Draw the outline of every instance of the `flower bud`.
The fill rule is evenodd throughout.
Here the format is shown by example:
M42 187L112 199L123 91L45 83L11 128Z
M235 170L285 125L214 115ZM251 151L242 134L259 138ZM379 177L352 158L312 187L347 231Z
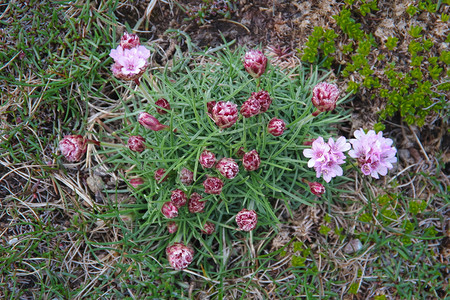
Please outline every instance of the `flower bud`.
M141 112L138 117L138 122L143 126L148 129L155 131L159 131L168 128L169 126L161 124L157 119L148 113L145 112Z
M320 197L326 190L324 186L318 182L309 182L308 184L312 193Z
M167 218L171 219L177 217L178 215L178 209L172 202L168 201L169 202L164 203L161 209L162 214Z
M232 179L237 176L238 172L239 172L239 168L236 162L231 158L223 158L217 163L216 168L225 178Z
M182 243L175 243L172 245L167 247L166 250L166 254L170 265L176 270L181 270L186 268L192 263L194 256L194 250L190 247L186 246Z
M214 224L210 222L206 222L203 227L202 232L203 233L209 235L213 234L215 230L215 226Z
M145 182L142 178L138 177L139 178L133 178L128 181L130 185L131 185L135 188L136 188L141 185L145 183Z
M323 82L316 85L313 90L312 103L318 110L312 114L316 116L321 112L327 111L331 111L335 109L336 105L340 92L337 86L333 84L325 83L327 82Z
M156 108L156 111L160 114L166 114L168 109L169 111L170 109L171 108L169 103L166 99L162 98L155 102L155 105L159 107Z
M219 101L212 107L211 112L211 117L218 127L222 128L222 129L231 127L236 122L238 118L238 114L237 105L231 102L227 101L228 102Z
M120 44L120 46L124 49L129 49L134 48L140 46L140 42L139 37L135 34L130 34L126 32L125 32L121 39Z
M274 136L279 136L283 134L286 127L286 125L284 121L280 119L274 118L270 120L268 124L268 132Z
M206 202L204 201L200 201L203 197L199 194L195 192L191 194L188 205L188 208L191 213L198 213L203 211L206 204Z
M169 233L174 234L172 233L176 233L178 229L178 225L173 221L167 223L167 226Z
M262 90L258 92L253 92L251 95L251 97L259 101L261 109L260 108L260 113L264 113L265 112L269 109L272 102L272 98L271 100L269 93L266 91Z
M79 135L66 135L59 143L59 147L61 152L69 162L76 162L80 160L87 151L87 141L83 136Z
M193 172L187 169L188 168L183 168L180 172L180 181L185 185L191 185L193 181Z
M130 138L128 140L128 146L131 151L140 152L144 151L146 147L144 143L145 141L145 140L142 136L138 135L136 136L130 136Z
M215 105L216 105L216 101L210 101L208 102L207 103L207 111L208 115L212 118L212 110Z
M164 175L166 171L164 168L159 168L161 169L156 170L154 174L154 177L157 182L157 183L161 183L167 180L168 176L168 173L165 177Z
M259 77L265 72L267 64L267 58L261 51L257 50L250 50L248 51L247 51L244 57L244 65L245 69L252 77L257 78Z
M243 103L240 110L241 115L246 118L249 118L258 114L259 112L260 114L261 106L260 102L256 99L252 97L251 97Z
M237 214L235 218L236 222L237 223L240 230L249 232L255 228L257 223L257 216L256 211L252 210L243 209Z
M181 190L180 189L176 189L171 192L171 202L178 208L179 208L185 205L187 201L187 197L185 193Z
M224 184L222 180L220 178L214 177L208 177L203 183L203 185L205 189L205 193L212 194L220 194L222 190Z
M260 165L260 157L257 151L256 150L253 150L251 151L244 154L242 162L244 167L247 171L254 171L258 169Z
M212 168L214 165L216 161L216 159L215 154L207 150L204 150L200 155L199 159L199 163L205 168Z

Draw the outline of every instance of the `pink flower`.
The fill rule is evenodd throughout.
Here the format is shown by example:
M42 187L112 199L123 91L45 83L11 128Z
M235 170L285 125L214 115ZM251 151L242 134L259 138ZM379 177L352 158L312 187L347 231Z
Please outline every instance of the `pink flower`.
M249 152L245 153L245 154L242 161L244 168L248 171L254 171L258 169L260 165L260 157L257 151L256 150L252 150Z
M115 49L111 49L110 56L114 59L114 63L112 67L112 71L115 76L120 79L127 80L138 80L138 78L142 76L149 64L147 60L150 56L150 52L146 47L138 45L132 48L130 44L124 44L124 46L120 45ZM134 41L132 44L136 44Z
M171 192L171 202L178 208L179 208L185 205L187 201L187 197L185 193L181 190L180 189L176 189Z
M210 222L206 222L203 227L202 233L209 235L213 234L215 230L215 226L214 224Z
M260 114L261 106L260 102L256 99L252 97L251 97L243 103L241 107L240 112L244 118L249 118L258 114L259 112Z
M216 168L225 178L232 179L238 175L239 169L238 164L231 158L223 158L217 163Z
M133 178L128 181L130 185L131 185L135 188L136 188L141 185L145 183L145 182L142 178L138 177L139 178Z
M261 109L260 108L260 113L264 113L265 112L269 109L272 102L272 100L268 92L264 90L262 90L258 92L253 92L251 95L251 97L259 101Z
M274 136L279 136L283 134L285 129L286 129L286 125L284 121L280 119L274 118L270 120L268 124L268 132Z
M167 223L167 226L169 233L174 234L172 233L176 233L178 229L178 225L173 221Z
M191 185L193 181L193 172L187 169L188 168L183 168L180 172L180 181L185 185Z
M59 147L61 152L69 162L76 162L80 160L87 151L87 141L83 136L79 135L66 135L59 143Z
M308 184L310 188L310 190L313 194L318 196L320 197L326 190L324 186L318 182L309 182Z
M253 210L242 209L236 216L235 218L236 222L237 223L240 230L249 232L255 228L257 224L257 215L255 211Z
M143 126L148 129L155 131L159 131L164 129L169 128L169 126L161 124L157 119L148 113L146 112L141 112L138 117L138 122Z
M317 163L321 163L326 161L327 158L325 154L329 154L330 148L328 144L324 142L323 137L318 137L312 144L312 149L305 149L303 152L304 156L308 158L312 158L308 161L308 167L312 167L316 166Z
M189 198L188 208L191 213L199 213L203 211L205 207L206 203L206 201L199 201L204 198L199 194L195 192L193 194L192 192L190 199Z
M210 116L217 126L223 129L231 127L236 122L238 118L238 114L237 105L231 102L227 101L228 102L219 101L212 107Z
M171 202L169 201L164 203L161 209L162 214L167 218L171 219L177 217L178 215L178 208Z
M205 193L212 194L220 194L222 190L224 184L222 180L220 178L214 177L208 177L203 183L203 185L205 189Z
M214 165L216 161L216 159L215 154L207 150L204 150L200 155L199 159L199 163L205 168L212 168Z
M128 146L130 150L138 152L141 152L145 150L145 143L144 145L145 140L142 136L138 135L136 136L130 136L130 138L128 140Z
M267 64L267 58L261 51L257 50L250 50L248 51L247 51L244 57L244 67L245 69L252 77L257 78L259 77L265 72Z
M155 171L154 176L154 177L157 182L157 183L161 183L167 180L168 178L168 174L164 176L164 175L166 172L167 171L163 168L159 168L159 169Z
M192 263L194 255L194 250L190 247L183 245L185 244L179 243L175 243L172 245L167 247L166 250L166 254L170 265L176 270L181 270L186 268Z
M368 175L378 179L380 175L385 176L389 169L393 168L392 164L397 162L397 158L395 156L397 151L395 147L392 146L393 142L392 139L384 138L381 131L376 134L375 131L371 130L366 134L362 128L354 132L355 139L351 139L350 142L354 148L349 151L349 155L353 158L357 159L358 162L364 175Z
M323 82L316 85L313 90L312 103L318 110L312 114L316 116L321 112L327 111L331 111L335 109L336 105L340 92L337 86L333 84L325 83L327 82Z
M139 37L135 34L130 34L126 32L125 32L121 39L120 44L120 46L124 49L129 49L134 48L140 46L140 42Z
M166 114L169 109L170 111L170 107L171 108L169 103L166 99L162 98L155 102L155 105L158 106L156 109L159 114ZM158 108L159 107L161 108Z

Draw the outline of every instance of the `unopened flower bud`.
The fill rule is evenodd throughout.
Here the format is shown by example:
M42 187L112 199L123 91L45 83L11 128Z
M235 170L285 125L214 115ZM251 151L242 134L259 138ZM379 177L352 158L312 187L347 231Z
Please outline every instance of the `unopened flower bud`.
M264 113L265 112L269 109L272 102L272 100L268 92L264 90L262 90L258 92L253 92L251 95L251 97L259 101L260 105L260 113Z
M324 186L318 182L309 182L308 184L312 193L315 195L319 196L319 197L323 194L324 194L326 190Z
M249 232L255 228L257 224L257 215L255 211L251 210L243 209L237 214L235 218L236 222L237 223L240 230Z
M169 109L170 111L170 107L171 108L169 103L166 99L162 98L155 102L155 104L157 107L156 109L159 114L166 114Z
M161 169L156 170L154 174L154 177L157 182L157 183L161 183L167 180L168 176L168 173L165 177L164 175L166 171L164 168L159 168Z
M167 226L169 233L174 234L172 233L176 233L178 229L178 225L173 221L167 223Z
M222 180L220 178L214 177L208 177L203 183L203 185L205 189L205 193L212 194L220 194L222 190L224 184Z
M172 245L167 247L166 250L166 254L170 265L176 270L181 270L186 268L192 263L194 256L194 250L190 247L183 245L185 244L179 243L175 243Z
M183 168L180 172L180 181L185 185L191 185L193 182L193 172L187 169L188 168Z
M235 124L238 118L238 114L237 105L231 102L227 101L228 102L219 101L212 107L211 112L211 116L210 116L217 126L223 129L228 128Z
M141 152L145 150L145 140L142 136L138 135L136 136L130 136L130 138L128 140L128 146L130 150L137 152Z
M162 214L167 218L171 219L177 217L178 215L178 209L172 202L168 201L169 202L164 203L161 209Z
M199 163L205 168L212 168L214 165L216 161L216 159L215 154L207 150L204 150L200 155L199 159Z
M161 124L157 119L148 113L146 112L141 112L138 117L138 122L143 126L146 128L155 131L159 131L168 128L169 126Z
M145 182L142 178L138 177L139 178L133 178L128 181L130 185L131 185L135 188L136 188L145 183Z
M59 147L61 152L69 162L76 162L80 160L87 151L87 141L83 136L79 135L66 135L59 143Z
M212 112L213 108L216 104L216 101L210 101L208 102L207 103L207 111L208 115L212 118Z
M260 157L257 151L255 150L253 150L244 154L242 162L244 167L247 171L254 171L258 169L260 165L261 159L260 161Z
M203 227L202 232L203 233L209 235L213 234L215 230L215 226L214 224L210 222L206 222Z
M203 211L206 204L206 202L204 201L200 201L203 197L199 194L195 192L191 194L188 205L188 208L191 213L198 213Z
M187 201L187 197L185 193L181 190L180 189L176 189L171 192L171 202L178 208L179 208L185 205Z
M270 120L268 124L268 132L274 136L279 136L283 134L286 127L286 125L284 121L280 119L274 118Z
M125 32L121 39L120 44L120 46L124 49L129 49L134 48L140 46L140 42L139 37L135 34L130 34L126 32Z
M247 51L244 57L244 65L245 69L252 77L257 78L259 77L265 72L267 64L267 58L261 51L257 50L250 50L248 51Z
M256 115L260 113L261 107L261 106L260 102L256 99L252 97L251 97L243 103L240 110L241 115L246 118L249 118Z
M223 158L217 163L216 167L217 169L225 178L232 179L237 176L237 175L239 171L239 167L235 161L231 158Z
M337 86L333 84L325 83L327 82L323 82L316 85L313 90L312 103L318 110L312 114L316 116L321 112L334 110L336 107L336 103L338 99L340 92Z

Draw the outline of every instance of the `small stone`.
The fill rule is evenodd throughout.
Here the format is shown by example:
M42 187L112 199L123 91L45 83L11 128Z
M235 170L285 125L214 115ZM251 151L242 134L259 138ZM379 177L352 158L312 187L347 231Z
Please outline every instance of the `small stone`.
M348 242L348 244L344 247L343 251L347 254L349 254L354 253L358 251L362 248L362 244L360 240L358 239L353 239Z

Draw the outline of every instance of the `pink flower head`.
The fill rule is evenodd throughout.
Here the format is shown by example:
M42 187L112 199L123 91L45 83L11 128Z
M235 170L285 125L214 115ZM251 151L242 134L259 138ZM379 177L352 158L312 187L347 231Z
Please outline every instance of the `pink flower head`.
M169 126L161 124L157 119L148 113L146 112L141 112L138 117L138 122L143 126L148 129L155 131L159 131L164 129L169 128Z
M140 46L140 42L139 37L135 34L130 34L126 32L125 32L121 39L120 44L120 46L124 49L129 49L134 48Z
M177 217L178 215L178 208L171 202L169 201L164 203L161 209L162 214L167 218L171 219Z
M254 171L258 169L260 165L261 159L260 161L260 157L257 151L256 150L252 150L249 152L245 153L245 154L242 161L244 168L248 171Z
M135 188L136 188L145 183L145 182L142 178L138 177L139 178L133 178L128 181L130 185L131 185Z
M172 233L176 233L178 229L178 225L173 221L167 223L167 226L169 233L174 234Z
M176 189L171 192L171 202L178 208L182 207L183 206L187 203L187 197L185 193L181 190L180 189Z
M237 223L240 230L249 232L255 228L257 224L257 215L255 211L253 210L242 209L236 216L235 218L236 222Z
M239 171L239 167L237 163L231 158L223 158L217 163L216 168L225 178L232 179L237 176L237 175Z
M166 254L170 265L176 270L181 270L186 268L192 263L194 255L194 250L190 247L186 246L182 243L175 243L172 245L167 247L166 250Z
M215 226L214 224L210 222L206 222L203 227L202 232L203 233L209 235L213 234L215 230Z
M256 115L260 113L261 107L261 106L260 102L256 99L252 97L251 97L243 103L241 107L240 112L244 118L249 118Z
M79 135L66 135L59 143L59 147L61 152L69 162L76 162L80 160L87 151L87 141L83 136Z
M155 171L154 176L154 177L157 182L157 183L161 183L167 180L168 178L168 174L164 176L164 175L166 172L167 171L163 168L159 168L159 169Z
M269 121L267 129L268 129L268 132L274 136L279 136L283 134L285 129L286 129L286 125L284 121L280 119L274 118Z
M259 77L265 72L267 64L267 58L261 51L257 50L250 50L248 51L247 51L244 57L244 67L245 69L252 77L257 78Z
M163 98L156 100L155 104L157 107L156 109L159 114L166 114L169 109L170 111L170 107L171 109L169 102L165 99ZM161 108L158 108L159 107Z
M199 163L204 167L202 168L212 168L214 165L216 161L216 159L215 154L207 150L204 150L200 155L199 159Z
M322 112L327 111L331 111L335 109L336 105L340 92L337 86L333 84L325 83L327 82L323 82L316 85L313 90L312 103L318 110L312 114L315 116Z
M259 101L261 109L260 108L260 113L264 113L265 112L269 109L272 102L272 100L268 92L264 90L262 90L258 92L253 92L251 95L251 97Z
M150 56L150 51L143 46L139 46L128 48L124 48L124 47L120 45L115 49L111 49L110 56L115 60L112 69L113 75L120 79L127 80L138 80L138 78L142 76L149 64L147 60ZM129 45L125 46L129 47Z
M223 129L231 127L236 122L238 118L238 114L237 105L231 102L227 101L228 102L219 101L212 107L211 112L211 116L210 116L217 126Z
M214 177L208 177L203 183L203 185L205 189L205 193L212 194L220 194L222 190L224 184L222 180L220 178Z
M130 136L130 138L128 140L128 146L130 150L137 152L141 152L145 150L145 143L144 145L145 140L142 136L138 135L136 136Z
M326 190L324 186L318 182L309 182L308 184L310 188L310 190L313 194L318 196L320 197Z
M180 181L185 185L191 185L193 181L193 172L187 169L188 168L183 168L180 172Z
M364 175L368 175L378 179L380 175L385 176L389 169L393 168L393 163L397 162L397 158L395 156L397 151L395 147L392 146L393 142L392 139L384 138L381 131L376 134L374 130L371 130L366 134L362 128L354 132L355 139L351 139L350 142L354 148L349 151L349 155L353 158L357 159L358 162Z
M203 211L205 207L206 203L206 201L199 201L204 198L199 194L195 192L191 194L188 205L189 212L194 213L199 213Z

